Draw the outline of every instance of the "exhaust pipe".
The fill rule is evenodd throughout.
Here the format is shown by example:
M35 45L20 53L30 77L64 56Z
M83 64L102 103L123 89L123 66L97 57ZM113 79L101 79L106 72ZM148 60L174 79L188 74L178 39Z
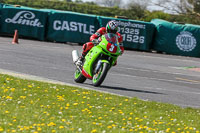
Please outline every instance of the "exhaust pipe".
M72 58L74 63L78 60L79 56L78 51L77 50L73 50L72 53Z

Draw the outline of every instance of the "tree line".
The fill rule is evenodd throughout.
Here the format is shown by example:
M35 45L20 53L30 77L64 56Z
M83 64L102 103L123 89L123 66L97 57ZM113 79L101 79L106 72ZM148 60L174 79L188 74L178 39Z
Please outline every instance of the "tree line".
M162 11L153 11L151 12L147 10L141 6L137 4L132 5L127 8L119 8L118 6L112 7L106 7L100 6L96 4L93 2L81 2L77 0L73 2L69 0L62 1L54 0L0 0L1 3L15 5L19 5L24 6L41 9L45 8L46 9L52 9L68 11L77 12L87 14L91 14L100 16L104 16L111 17L120 16L124 18L128 18L128 19L144 21L149 22L153 19L156 18L163 19L172 22L183 23L187 23L200 25L200 16L198 16L198 14L191 13L177 14L171 14L165 13Z

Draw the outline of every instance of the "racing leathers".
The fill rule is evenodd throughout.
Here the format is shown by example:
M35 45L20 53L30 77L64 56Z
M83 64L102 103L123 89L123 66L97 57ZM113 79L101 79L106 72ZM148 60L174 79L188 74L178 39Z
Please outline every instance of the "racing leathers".
M93 42L103 35L107 33L106 30L106 29L107 28L103 27L99 29L98 29L95 34L93 34L90 38L90 42L88 42L84 44L83 43L83 47L82 58L81 56L82 60L82 62L84 58L91 48L94 47L95 44ZM117 32L116 34L118 37L118 41L120 45L120 48L123 55L124 50L123 43L122 45L123 39L123 38L120 33Z

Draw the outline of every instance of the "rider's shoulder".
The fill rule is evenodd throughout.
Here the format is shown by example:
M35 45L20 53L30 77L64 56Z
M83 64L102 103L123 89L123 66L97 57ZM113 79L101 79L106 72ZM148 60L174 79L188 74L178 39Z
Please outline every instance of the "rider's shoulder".
M98 29L97 32L105 33L106 32L106 28L104 27L102 27Z

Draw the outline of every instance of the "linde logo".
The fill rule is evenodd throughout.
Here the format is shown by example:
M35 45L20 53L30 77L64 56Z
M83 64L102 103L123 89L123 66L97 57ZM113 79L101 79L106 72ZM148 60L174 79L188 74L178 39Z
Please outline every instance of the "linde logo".
M9 18L5 19L6 24L7 23L10 23L24 25L36 27L44 27L39 20L39 19L34 18L36 17L34 13L29 11L21 11L17 13L13 18Z
M192 51L196 46L197 42L195 38L196 37L193 37L192 33L185 31L181 32L176 38L176 44L179 49L183 51L188 52Z

